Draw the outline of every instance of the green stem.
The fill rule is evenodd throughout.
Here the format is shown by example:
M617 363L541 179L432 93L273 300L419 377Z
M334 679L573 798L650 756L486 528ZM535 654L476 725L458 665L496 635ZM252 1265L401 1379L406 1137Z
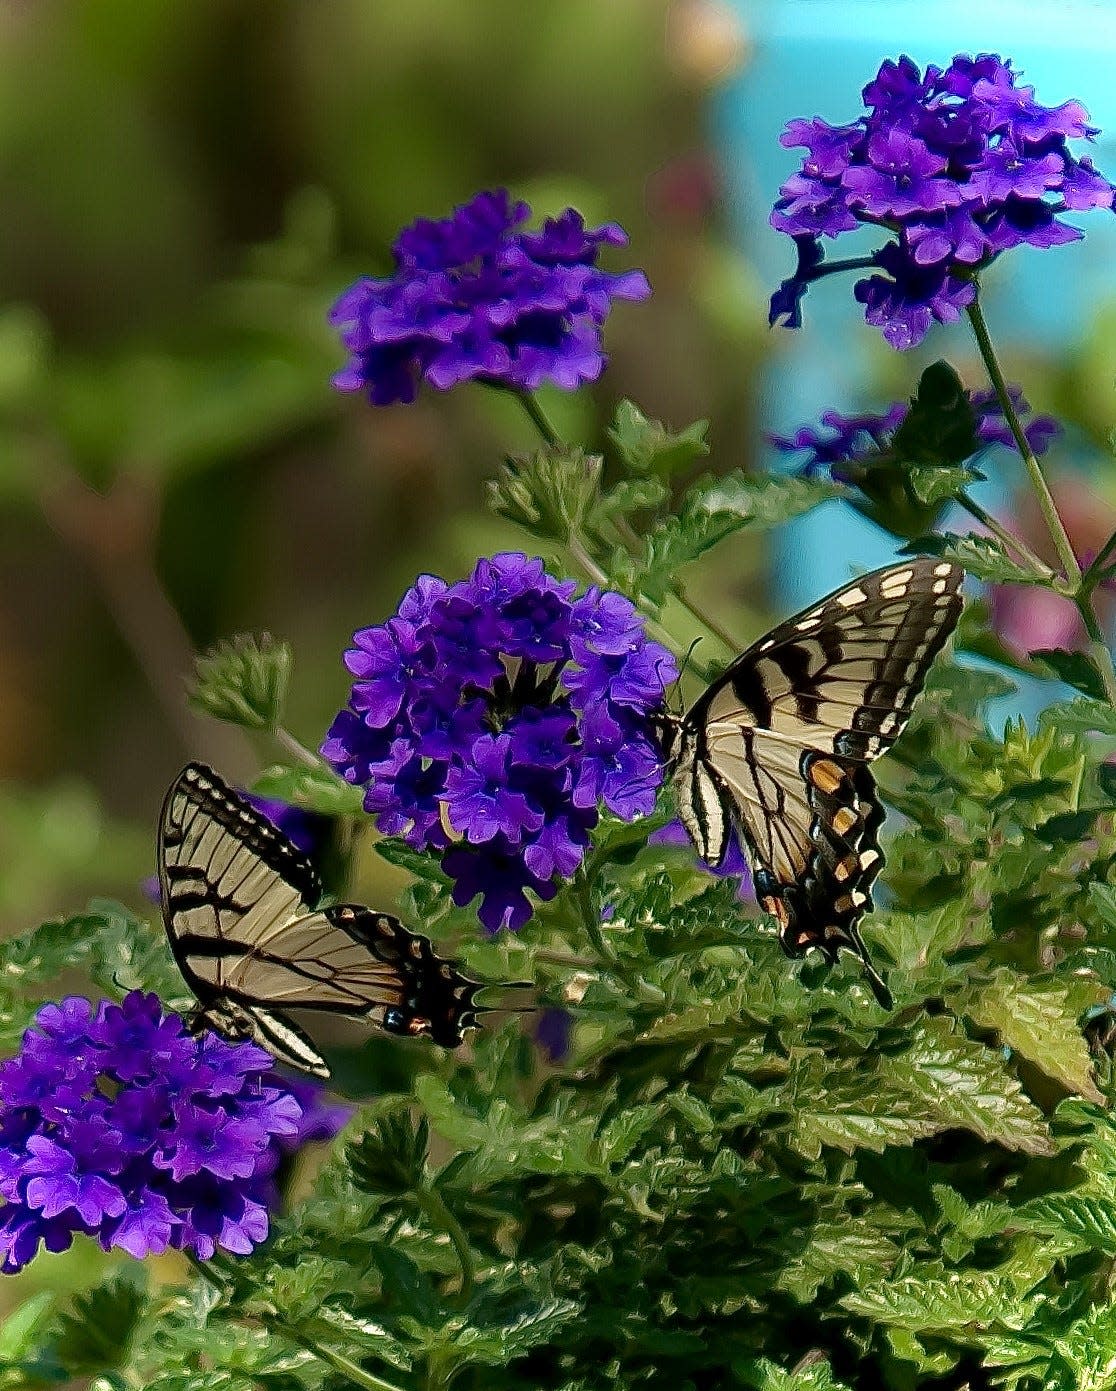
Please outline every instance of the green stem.
M311 1336L289 1326L277 1314L266 1313L259 1316L268 1329L307 1351L348 1379L353 1384L367 1391L403 1391L400 1387L379 1377ZM188 1259L196 1272L225 1296L228 1292L227 1287L204 1262L189 1254Z
M1011 550L1035 572L1036 576L1048 582L1057 578L1055 572L1022 541L1010 533L990 514L979 504L965 494L960 494L955 498L959 504L999 539L1006 549Z
M277 743L298 762L316 770L320 771L323 765L321 759L309 749L288 730L282 726L278 726L273 730L273 735Z
M515 394L546 445L554 449L562 448L563 442L556 429L532 392L518 391Z
M1028 443L1006 385L977 297L966 310L994 390L1028 472L1037 500L1071 589L1071 595L1090 640L1090 653L1101 675L1107 697L1116 706L1116 668L1091 602L1091 588L1083 574L1039 463Z
M446 1232L454 1246L461 1268L461 1287L458 1298L461 1305L467 1305L472 1297L475 1285L475 1263L466 1233L438 1191L433 1186L424 1186L415 1190L415 1199L433 1224Z
M586 933L599 961L607 965L615 964L617 959L616 954L604 936L599 915L595 910L588 876L581 869L573 881L574 895Z
M547 446L554 449L562 449L565 444L532 393L515 391L516 396ZM593 583L603 588L611 588L611 582L606 572L593 558L580 537L572 535L567 539L567 548L571 556ZM702 627L735 654L738 649L732 640L690 600L678 584L671 588L680 603ZM670 646L674 640L657 622L640 597L635 598L645 615L658 627L659 634ZM640 538L633 532L632 535L638 543Z
M1027 440L1010 395L977 296L966 310L985 366L1005 419L1014 438L1030 478L1040 508L1068 580L1076 587L1080 582L1081 570L1050 490L1037 459Z

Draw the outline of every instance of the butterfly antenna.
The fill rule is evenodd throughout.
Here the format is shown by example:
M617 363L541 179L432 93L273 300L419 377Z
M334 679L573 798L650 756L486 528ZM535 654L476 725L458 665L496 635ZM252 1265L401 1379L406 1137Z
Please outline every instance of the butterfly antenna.
M692 640L687 650L680 668L675 684L676 689L681 690L681 683L693 655L701 640L699 636Z

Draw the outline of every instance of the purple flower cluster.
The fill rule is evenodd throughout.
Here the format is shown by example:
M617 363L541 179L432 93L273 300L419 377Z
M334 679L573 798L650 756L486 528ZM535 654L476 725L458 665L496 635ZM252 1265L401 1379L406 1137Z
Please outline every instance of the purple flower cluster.
M783 185L770 220L774 227L796 239L799 265L771 299L770 321L798 327L801 298L812 281L836 270L865 265L863 260L824 267L820 236L834 238L868 223L895 235L869 259L879 273L857 282L854 291L869 323L880 327L890 345L902 350L920 343L933 321L953 322L976 295L975 274L1004 251L1023 244L1047 247L1079 239L1084 233L1061 220L1060 213L1112 207L1114 188L1087 157L1075 158L1066 142L1097 135L1080 101L1049 109L1034 101L1034 88L1019 86L1009 63L992 53L971 58L960 54L945 69L930 65L923 74L908 57L886 61L862 93L869 114L835 127L819 118L790 121L781 143L807 149L801 168Z
M643 271L609 274L596 267L602 245L625 246L628 237L616 223L589 229L572 207L534 233L522 229L532 210L502 190L480 193L444 220L418 220L402 232L393 247L397 269L390 278L359 280L339 297L329 315L351 357L333 381L341 391L364 391L374 406L413 401L421 380L443 391L472 378L521 390L533 390L547 380L568 391L598 377L606 364L600 333L614 299L641 300L651 293Z
M0 1270L21 1270L43 1243L52 1251L66 1250L77 1232L97 1237L104 1248L118 1247L139 1258L175 1246L208 1260L217 1248L244 1255L268 1235L268 1205L275 1200L269 1179L290 1145L337 1129L333 1114L318 1114L270 1073L272 1057L251 1043L230 1043L211 1033L193 1037L177 1016L165 1014L157 997L136 991L118 1004L75 997L42 1007L24 1036L20 1054L0 1065L0 1223Z
M576 596L576 583L551 578L540 561L515 552L479 560L470 578L452 585L430 575L419 578L388 623L358 631L344 661L355 678L348 706L334 721L320 751L348 782L368 786L363 803L386 835L400 835L413 847L439 851L459 907L482 895L479 919L489 931L522 926L533 912L526 889L546 900L578 869L601 805L627 821L652 810L663 771L647 717L662 706L664 687L677 676L673 656L645 636L642 619L624 596L594 588Z
M782 454L806 454L799 471L805 477L827 474L836 481L845 483L855 481L858 466L890 451L897 430L903 425L910 408L907 402L897 402L880 414L843 415L831 409L821 415L819 425L804 425L791 436L768 435L769 442ZM975 430L981 451L996 443L1015 448L1015 442L995 393L990 390L970 393L969 399L975 414ZM1042 415L1028 417L1031 407L1018 387L1009 387L1009 394L1029 445L1036 456L1042 455L1062 429L1054 418Z

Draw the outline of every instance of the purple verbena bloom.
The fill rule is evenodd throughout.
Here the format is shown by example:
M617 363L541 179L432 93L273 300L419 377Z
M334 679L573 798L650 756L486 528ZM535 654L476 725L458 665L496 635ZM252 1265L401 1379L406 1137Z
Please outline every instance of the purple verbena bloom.
M923 73L908 57L885 61L863 91L866 113L851 123L834 126L818 118L791 120L782 138L783 145L806 147L801 166L782 186L770 217L772 226L796 239L799 268L772 296L769 322L799 328L801 299L812 280L864 262L833 262L822 267L814 247L819 236L837 237L867 223L893 238L876 252L875 261L890 274L858 281L855 297L865 305L865 317L899 350L917 345L935 321L952 322L976 294L972 278L1005 251L1022 244L1049 247L1078 239L1083 233L1060 220L1063 212L1113 206L1114 187L1087 159L1073 156L1067 142L1097 135L1082 104L1071 100L1051 109L1036 103L1032 87L1020 86L1010 64L995 54L957 55L945 69L929 65Z
M627 236L615 223L587 229L580 214L570 207L532 233L522 228L531 211L525 203L512 201L505 189L480 193L444 220L419 219L399 235L394 247L395 271L389 278L360 280L339 297L329 315L351 357L333 379L341 391L363 391L375 405L412 402L422 381L442 391L469 379L529 391L548 381L570 391L599 376L607 361L602 348L602 328L615 299L646 299L651 289L642 270L613 274L597 268L601 248L626 245Z
M946 262L927 267L918 264L905 248L895 243L888 243L876 253L875 261L888 275L875 275L854 284L854 297L865 306L865 318L868 323L881 328L885 338L893 347L902 350L915 346L924 338L933 321L945 323L956 322L964 308L976 298L976 286L971 280L954 278Z
M546 1060L553 1064L563 1062L569 1055L572 1035L573 1019L569 1011L560 1007L551 1006L541 1009L537 1014L533 1031L534 1038Z
M272 1057L251 1043L232 1043L211 1034L190 1035L179 1018L164 1013L156 996L133 991L119 1004L70 998L42 1008L25 1034L20 1054L4 1063L0 1077L0 1191L6 1203L0 1222L0 1269L20 1270L44 1243L49 1250L64 1250L79 1231L97 1238L106 1250L116 1246L139 1258L174 1246L208 1259L218 1247L244 1254L268 1234L267 1208L276 1200L269 1178L284 1151L305 1125L303 1104L271 1071Z
M479 560L470 578L450 586L424 576L404 597L397 615L380 629L362 630L345 662L357 677L348 709L335 719L321 753L351 781L367 785L365 807L384 834L404 836L412 847L439 851L459 906L481 895L478 917L490 931L521 926L532 913L530 893L547 900L581 863L601 806L628 820L651 811L663 774L649 721L677 673L672 655L646 637L643 621L626 597L594 588L578 596L575 583L548 576L541 561L512 551ZM376 667L391 669L391 699L369 700L361 688L368 677L366 653L395 650L405 622L407 651ZM577 225L553 231L553 256L584 254ZM380 758L368 757L379 741Z
M906 419L910 407L908 402L896 402L883 413L845 416L829 409L820 416L821 427L803 426L791 436L768 435L768 441L783 455L805 455L796 470L805 478L827 473L836 482L853 482L861 466L889 455L896 433ZM1015 441L993 390L968 393L975 416L975 431L979 444L977 454L996 443L1015 448ZM1008 386L1009 395L1031 449L1038 457L1046 452L1052 440L1062 431L1053 417L1031 414L1031 406L1017 386Z

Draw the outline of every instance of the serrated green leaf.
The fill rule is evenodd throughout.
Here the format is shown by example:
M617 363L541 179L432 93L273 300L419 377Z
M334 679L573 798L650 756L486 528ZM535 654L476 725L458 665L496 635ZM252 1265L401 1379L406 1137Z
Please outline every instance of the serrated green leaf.
M656 510L670 498L670 489L657 478L648 478L622 479L601 495L587 517L589 527L596 532L605 529L621 520L626 520L641 512Z
M1066 704L1060 704L1050 707L1048 716L1062 732L1069 734L1095 732L1116 738L1116 708L1104 701L1093 699L1078 699Z
M1116 1205L1105 1201L1097 1192L1055 1193L1029 1201L1015 1210L1014 1222L1030 1230L1071 1238L1078 1246L1096 1250L1110 1256L1116 1256Z
M1073 1378L1072 1385L1075 1391L1112 1391L1116 1386L1116 1306L1110 1303L1092 1309L1083 1317L1074 1321L1065 1332L1053 1339L1053 1346L1067 1364Z
M624 400L618 404L613 424L607 432L628 471L639 475L653 473L667 479L692 467L695 462L709 453L709 446L705 438L709 425L707 420L698 420L680 432L671 432L661 422L648 419L632 401Z
M836 1379L829 1364L821 1350L815 1350L797 1359L793 1367L786 1370L767 1358L760 1358L735 1364L734 1370L743 1378L745 1384L759 1391L848 1391L848 1384Z
M912 491L920 503L929 506L960 496L974 482L981 481L982 475L975 470L956 467L942 467L929 464L911 466L907 471L907 478Z
M882 1060L881 1075L935 1121L937 1128L964 1127L987 1140L1035 1155L1051 1155L1055 1149L1041 1111L1024 1095L1022 1087L999 1054L965 1037L956 1022L940 1016L923 1019L912 1029L908 1048Z
M773 474L749 475L737 470L723 477L705 480L698 484L686 500L687 508L712 514L726 512L766 528L787 522L827 502L846 495L847 490L825 479Z
M465 1326L454 1338L453 1345L471 1364L504 1365L540 1346L558 1340L566 1326L580 1315L582 1306L571 1300L552 1299L540 1304L520 1309L507 1323Z
M867 1285L842 1297L840 1303L847 1309L887 1325L917 1333L962 1333L978 1325L1000 1325L1017 1329L1024 1326L1037 1301L1035 1297L1022 1298L1014 1281L998 1273L973 1270L962 1272L932 1268L904 1275L893 1274L883 1281Z
M1070 1090L1098 1103L1104 1101L1093 1077L1092 1058L1078 1022L1085 1004L1066 984L1055 980L1029 981L1003 969L989 983L974 992L964 1010L979 1026L997 1031L1001 1041ZM1100 986L1092 1003L1099 1003L1109 992Z
M903 553L939 556L959 565L974 577L995 582L1047 586L1048 577L1037 573L1026 565L1011 558L996 538L971 534L963 536L947 533L922 536L903 548Z
M78 1375L105 1372L124 1365L128 1359L131 1342L146 1301L143 1291L130 1280L118 1278L73 1298L70 1308L59 1315L59 1331L55 1350L59 1360L69 1373Z
M1061 680L1079 690L1086 696L1099 702L1105 699L1104 679L1094 661L1084 653L1067 651L1059 649L1035 649L1029 654Z
M415 850L401 840L393 838L381 838L374 841L373 846L377 854L389 863L410 873L416 877L435 885L442 886L448 884L449 880L442 870L438 856L428 852Z
M360 815L363 809L363 789L347 783L324 767L319 770L273 765L265 770L254 780L253 791L259 796L283 801L305 810L329 816Z
M397 1195L412 1192L423 1186L425 1179L429 1132L426 1117L420 1117L416 1122L407 1108L400 1106L391 1111L378 1115L359 1138L348 1146L347 1157L355 1184L367 1193Z

